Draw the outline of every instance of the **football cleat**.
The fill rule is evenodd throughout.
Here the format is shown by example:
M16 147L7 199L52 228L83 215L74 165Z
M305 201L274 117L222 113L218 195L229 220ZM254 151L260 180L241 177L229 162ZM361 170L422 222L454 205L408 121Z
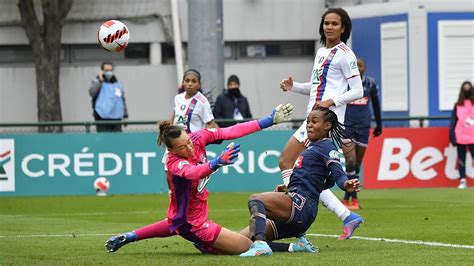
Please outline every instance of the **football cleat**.
M354 232L363 222L363 220L361 216L353 212L351 212L351 214L344 220L343 225L343 232L338 238L338 240L345 240L350 239Z
M350 208L349 201L349 200L344 199L343 201L342 199L342 203L346 208Z
M461 177L460 182L458 186L458 189L466 189L467 187L467 183L466 178L462 178Z
M251 246L249 250L239 255L242 257L248 257L261 256L265 256L272 255L273 253L267 242L266 242L260 241L262 242L254 242Z
M353 197L352 201L352 205L348 208L351 210L360 210L359 200L358 199L354 199Z
M129 232L120 235L114 236L108 239L106 242L105 246L108 252L114 252L121 248L124 245L128 244L128 243L136 241L137 237L136 233L134 232Z
M303 235L299 237L297 242L296 243L292 243L289 245L292 245L293 252L306 252L315 253L319 252L319 249L317 247L313 246L311 242L304 236L306 235Z

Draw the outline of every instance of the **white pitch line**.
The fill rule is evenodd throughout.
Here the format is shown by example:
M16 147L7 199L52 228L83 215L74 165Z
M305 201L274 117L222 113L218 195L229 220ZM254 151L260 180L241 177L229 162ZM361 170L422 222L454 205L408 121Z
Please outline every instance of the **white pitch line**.
M379 241L397 243L409 244L422 245L440 247L458 248L469 249L474 249L474 245L465 245L455 244L436 242L428 242L417 240L403 240L399 239L379 238L366 237L358 236L352 236L351 239L356 239L372 241ZM339 237L338 235L316 234L307 234L305 235L312 236L327 237L331 237L335 238Z
M69 234L41 234L21 235L0 235L0 238L27 238L46 237L78 237L97 236L111 236L116 235L112 233L108 234L103 233L91 234L77 234L71 233Z
M357 239L371 241L377 241L397 243L410 244L430 246L441 247L455 248L470 249L474 249L474 245L467 245L453 244L437 242L427 242L416 240L404 240L396 239L380 238L364 237L358 236L354 236L350 239ZM112 236L116 234L112 233L107 233L85 234L77 234L71 233L69 234L42 234L20 235L9 235L11 236L0 235L0 238L35 238L40 237L38 238L45 237L77 237L100 236ZM308 233L307 236L326 237L337 238L339 235L318 234L314 233Z

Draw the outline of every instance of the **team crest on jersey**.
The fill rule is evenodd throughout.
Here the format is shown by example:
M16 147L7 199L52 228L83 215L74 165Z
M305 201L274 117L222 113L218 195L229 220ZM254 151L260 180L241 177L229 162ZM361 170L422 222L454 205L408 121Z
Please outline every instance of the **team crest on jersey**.
M299 156L296 160L294 164L294 168L302 168L302 164L303 162L304 156Z
M339 159L340 157L340 153L336 150L331 150L329 153L329 157L333 159Z
M178 165L178 168L181 170L184 166L185 165L190 163L186 161L180 161Z

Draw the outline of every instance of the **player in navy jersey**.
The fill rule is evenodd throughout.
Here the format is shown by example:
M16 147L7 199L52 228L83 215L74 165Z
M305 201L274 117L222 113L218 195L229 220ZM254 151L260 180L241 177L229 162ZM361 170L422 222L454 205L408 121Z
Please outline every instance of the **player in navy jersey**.
M318 107L308 114L306 127L308 138L311 142L308 148L300 154L294 164L293 171L286 192L271 192L255 194L250 197L248 204L250 215L250 221L248 230L249 235L254 241L250 249L240 256L251 256L270 255L275 251L290 251L299 245L279 243L272 243L272 248L268 245L267 241L291 237L300 237L309 228L316 218L320 193L324 190L332 187L336 183L340 188L350 192L359 190L360 182L356 179L348 179L339 161L339 153L336 146L329 137L330 135L337 144L341 145L346 135L335 113L326 107ZM354 223L358 227L361 223Z
M373 134L374 138L382 134L381 110L379 100L379 91L373 78L364 76L366 68L364 60L357 57L357 65L362 78L363 90L363 97L348 104L346 109L345 118L345 122L347 133L352 137L353 141L346 140L346 145L341 146L345 157L346 165L346 173L349 179L357 178L359 173L361 164L368 144L369 134L371 123L371 114L369 104L372 101L372 105L376 124ZM360 209L357 192L346 192L343 200L343 204L350 209L355 210ZM349 201L352 196L352 201L349 205Z
M302 94L309 95L309 100L307 108L307 114L317 106L328 107L337 115L339 123L344 123L346 108L347 104L362 97L363 93L362 81L357 66L355 53L346 45L351 33L352 23L348 13L343 8L330 8L322 15L319 29L320 41L324 46L319 49L316 54L310 80L304 83L294 82L291 76L280 83L280 88L284 91L289 91ZM290 138L283 149L279 160L279 164L284 185L288 185L295 160L308 145L305 121ZM329 210L336 214L343 223L343 232L338 239L344 240L354 233L349 229L355 227L347 226L355 220L347 220L351 216L362 224L362 217L353 214L330 190L325 190L320 195L319 201Z

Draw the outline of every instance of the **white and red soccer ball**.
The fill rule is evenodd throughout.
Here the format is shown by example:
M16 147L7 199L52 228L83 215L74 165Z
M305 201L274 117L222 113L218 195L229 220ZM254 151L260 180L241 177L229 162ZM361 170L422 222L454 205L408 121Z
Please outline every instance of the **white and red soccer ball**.
M100 177L94 180L94 187L98 195L106 195L106 193L108 190L110 186L110 184L108 180L104 177Z
M97 36L99 44L106 50L112 52L120 52L124 50L128 44L130 37L130 33L128 27L123 23L117 20L110 20L103 23L100 27L97 32Z

